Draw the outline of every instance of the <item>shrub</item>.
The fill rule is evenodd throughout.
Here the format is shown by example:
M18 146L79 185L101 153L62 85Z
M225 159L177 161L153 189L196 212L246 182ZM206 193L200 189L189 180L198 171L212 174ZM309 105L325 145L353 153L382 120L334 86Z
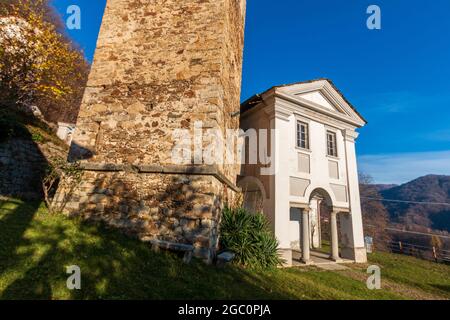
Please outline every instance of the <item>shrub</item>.
M44 141L44 137L39 133L33 133L32 136L32 140L35 142L42 142Z
M66 204L67 199L63 199L60 203L53 203L53 198L59 185L61 180L68 194L72 193L74 187L80 183L82 178L82 171L78 162L67 162L66 160L59 157L54 157L49 159L44 177L42 181L42 186L44 194L44 200L50 213L62 212Z
M270 268L275 267L282 262L277 252L278 242L275 236L268 228L268 222L264 215L257 213L253 214L242 208L233 209L226 207L223 212L221 224L220 228L221 232L220 243L222 248L226 248L236 254L235 262L245 267L256 268Z

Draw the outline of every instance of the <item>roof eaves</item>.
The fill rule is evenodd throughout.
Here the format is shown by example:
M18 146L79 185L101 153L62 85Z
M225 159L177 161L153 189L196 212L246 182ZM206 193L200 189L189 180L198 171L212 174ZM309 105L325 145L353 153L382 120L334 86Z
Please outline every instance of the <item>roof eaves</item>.
M245 101L241 105L241 111L240 109L241 114L249 110L254 106L263 101L262 96L268 92L274 89L286 87L294 85L305 84L314 82L319 81L328 81L334 89L359 117L367 124L368 122L357 110L345 97L339 89L334 85L333 81L327 78L319 78L315 79L309 80L304 81L281 85L273 86L267 90L260 94L256 94L251 97Z

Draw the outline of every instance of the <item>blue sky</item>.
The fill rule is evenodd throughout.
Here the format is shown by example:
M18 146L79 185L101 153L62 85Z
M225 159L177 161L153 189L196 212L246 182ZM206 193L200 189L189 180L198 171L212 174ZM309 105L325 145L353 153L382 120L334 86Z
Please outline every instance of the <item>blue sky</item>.
M323 77L330 78L370 123L361 130L357 145L360 170L370 174L380 183L402 183L425 174L450 174L450 18L450 0L423 1L383 0L314 0L247 0L247 13L242 94L242 100L276 85ZM75 4L80 5L82 16L82 29L67 32L85 52L87 58L91 60L95 50L96 40L106 0L53 0L54 5L64 18L68 5ZM371 3L381 7L382 30L369 30L366 26L366 9Z

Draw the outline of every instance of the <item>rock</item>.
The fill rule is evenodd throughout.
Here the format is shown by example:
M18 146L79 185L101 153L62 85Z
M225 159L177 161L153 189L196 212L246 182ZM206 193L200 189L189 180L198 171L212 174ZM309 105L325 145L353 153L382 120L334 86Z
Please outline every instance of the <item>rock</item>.
M231 263L235 257L235 254L231 252L227 251L226 251L217 255L216 264L218 267L222 267L226 265L227 263Z

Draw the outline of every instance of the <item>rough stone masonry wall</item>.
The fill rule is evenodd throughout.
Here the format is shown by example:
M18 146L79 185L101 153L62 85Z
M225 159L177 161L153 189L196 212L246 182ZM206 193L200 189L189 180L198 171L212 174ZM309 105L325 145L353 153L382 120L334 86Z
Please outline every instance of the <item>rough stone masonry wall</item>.
M44 174L47 162L46 158L42 153L36 143L31 140L18 138L13 138L0 143L0 195L7 196L13 196L28 199L38 199L42 197L42 190L41 181Z
M102 173L86 171L77 193L66 206L71 212L81 212L82 216L87 219L105 222L109 225L120 229L132 236L136 236L142 240L157 238L161 240L178 243L194 244L196 256L208 257L210 250L216 246L218 225L224 196L222 185L213 177L188 175L150 174L127 172L106 172Z
M83 159L84 164L135 165L172 165L172 150L175 142L171 137L175 129L193 130L194 121L202 121L204 128L216 128L225 133L226 129L238 129L238 117L232 117L231 113L239 110L245 4L245 0L108 0L98 41L96 53L77 122L70 155L70 159ZM186 201L169 197L166 202L157 203L167 190L172 190L175 180L180 178L182 182L175 183L182 190L191 186L192 179L203 187L195 188L191 201L194 207L206 206L202 211L203 215L217 222L218 210L232 193L228 185L211 176L177 175L121 172L109 173L94 170L85 173L84 187L74 190L74 201L70 200L72 212L81 212L89 207L89 215L100 217L111 224L125 224L124 220L131 219L133 204L144 202L143 213L137 219L142 222L140 232L128 226L130 232L157 238L168 238L187 243L199 243L195 238L175 231L177 227L161 229L161 221L165 221L167 209L178 213L176 219L180 225L186 222L183 217L189 217L198 212L186 205ZM86 198L85 190L98 188L94 182L107 178L103 190L110 190L115 181L112 176L119 174L127 182L127 186L136 192L126 197L119 193L114 195L120 199L122 210L109 210L113 198L103 196ZM230 165L217 164L217 171L234 184L240 164ZM208 226L210 240L208 246L213 251L215 243L216 225ZM145 224L142 217L154 217L151 223ZM195 230L194 223L190 221L189 225ZM198 228L198 234L207 234Z
M61 140L60 144L56 137L52 140L46 139L41 142L34 142L30 134L29 136L17 137L12 137L6 140L0 142L0 195L17 197L25 199L42 199L43 194L42 187L42 180L49 162L53 158L58 158L63 159L67 153L67 147ZM47 133L45 138L51 138L51 134Z
M230 113L239 110L239 102L243 37L243 17L237 18L241 9L238 0L151 0L108 0L92 69L78 118L74 141L92 156L89 161L122 164L172 164L171 153L173 147L172 132L176 129L193 129L194 121L202 121L205 128L216 128L223 131L227 128L238 128L239 117L231 118ZM235 179L235 172L225 172L230 180Z

